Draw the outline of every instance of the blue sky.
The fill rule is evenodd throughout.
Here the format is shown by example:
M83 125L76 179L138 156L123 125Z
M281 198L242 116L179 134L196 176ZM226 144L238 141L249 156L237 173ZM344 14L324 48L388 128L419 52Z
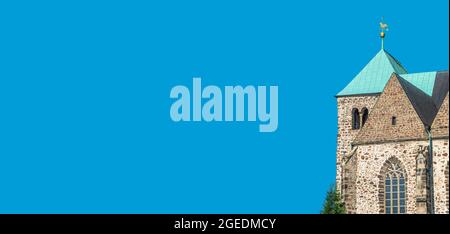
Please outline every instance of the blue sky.
M448 70L448 1L378 1L189 1L122 1L42 1L17 1L0 4L0 213L319 213L326 191L335 178L336 118L336 101L334 97L380 49L379 22L383 15L390 27L384 47L411 72ZM203 85L279 85L279 127L275 133L260 133L256 123L173 123L169 117L171 87L181 84L190 86L194 76L202 77Z

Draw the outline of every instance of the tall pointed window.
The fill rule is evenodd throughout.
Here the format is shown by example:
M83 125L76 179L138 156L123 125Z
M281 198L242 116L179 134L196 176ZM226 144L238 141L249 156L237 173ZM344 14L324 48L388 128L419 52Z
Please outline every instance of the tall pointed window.
M364 126L367 121L369 113L368 109L367 108L363 108L362 111L362 126Z
M402 214L406 213L406 187L405 174L403 170L397 162L388 161L385 168L384 181L384 210L386 214Z
M352 111L352 129L359 129L360 127L360 117L359 110L356 108L355 107Z

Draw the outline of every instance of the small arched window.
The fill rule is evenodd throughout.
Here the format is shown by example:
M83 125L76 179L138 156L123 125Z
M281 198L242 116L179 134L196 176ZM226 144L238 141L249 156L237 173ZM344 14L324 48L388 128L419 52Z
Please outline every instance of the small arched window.
M367 108L363 108L362 111L362 126L364 126L367 121L369 113L368 109Z
M359 110L356 108L355 107L352 111L352 129L359 129L360 127L360 117Z
M384 200L385 210L384 208L386 214L402 214L406 213L406 190L405 175L403 169L397 163L393 162L388 162L389 164L386 172L384 176L385 179L384 184Z

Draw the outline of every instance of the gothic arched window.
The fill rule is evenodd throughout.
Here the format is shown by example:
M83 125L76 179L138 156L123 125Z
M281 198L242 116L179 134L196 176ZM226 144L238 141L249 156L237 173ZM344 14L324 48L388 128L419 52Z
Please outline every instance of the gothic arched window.
M368 109L367 108L363 108L362 111L362 126L364 126L367 121L369 113Z
M383 194L379 197L383 199L380 203L382 207L381 211L386 214L402 214L406 213L406 175L398 159L394 158L388 160L383 167L380 177L381 181L380 190Z
M360 119L359 110L356 108L355 107L352 111L352 129L359 129L360 127Z

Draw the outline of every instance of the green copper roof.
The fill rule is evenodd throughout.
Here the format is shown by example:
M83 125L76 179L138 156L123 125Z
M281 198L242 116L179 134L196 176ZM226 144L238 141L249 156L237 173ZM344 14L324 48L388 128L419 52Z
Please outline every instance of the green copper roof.
M337 94L337 96L357 95L362 94L380 93L384 88L386 84L393 72L394 72L400 75L408 73L403 67L397 60L384 50L380 50L375 56L363 69L344 89Z
M432 96L436 75L437 72L425 72L421 73L416 73L399 75L403 78L427 94L427 95Z

